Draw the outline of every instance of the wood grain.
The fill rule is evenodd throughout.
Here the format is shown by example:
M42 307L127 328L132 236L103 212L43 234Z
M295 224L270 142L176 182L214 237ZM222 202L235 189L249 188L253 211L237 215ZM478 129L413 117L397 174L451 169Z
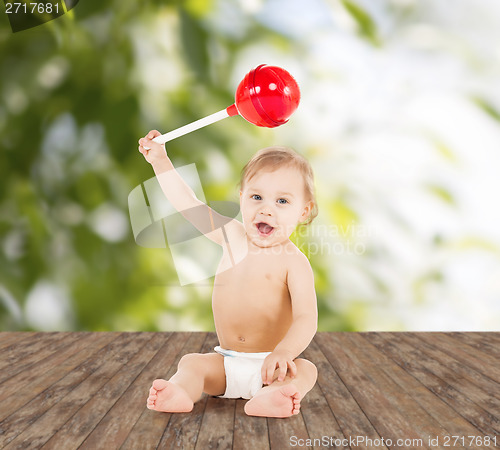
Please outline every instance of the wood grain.
M180 359L185 353L211 353L218 340L214 333L77 333L2 332L0 336L0 448L13 449L182 449L244 449L261 450L288 448L300 442L300 448L382 448L368 442L384 439L387 448L437 448L428 442L429 437L438 438L442 449L446 436L496 436L497 445L481 445L460 440L454 448L500 448L500 333L318 333L302 357L314 362L318 369L318 382L301 403L301 414L287 419L248 417L244 412L245 399L229 400L203 395L191 413L177 414L157 413L146 408L146 400L152 381L157 378L170 378L175 372ZM397 438L412 439L414 444L396 445ZM360 439L354 447L348 441Z

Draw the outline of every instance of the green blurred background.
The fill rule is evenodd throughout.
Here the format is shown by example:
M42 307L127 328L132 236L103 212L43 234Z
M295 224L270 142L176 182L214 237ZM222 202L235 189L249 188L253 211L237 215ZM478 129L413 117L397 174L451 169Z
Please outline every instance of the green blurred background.
M167 144L175 166L195 163L208 201L238 201L239 171L257 149L275 144L291 146L308 157L315 171L320 214L310 226L292 237L309 258L315 273L320 315L319 330L498 330L500 326L500 215L498 205L500 157L500 3L493 0L437 0L189 0L183 1L81 0L69 13L38 27L13 33L6 13L0 19L0 330L213 330L210 281L180 287L169 250L143 248L134 243L126 201L131 190L154 174L137 150L137 140L151 129L166 132L231 105L239 79L261 62L284 67L296 77L302 92L302 103L288 124L275 129L258 128L235 116Z

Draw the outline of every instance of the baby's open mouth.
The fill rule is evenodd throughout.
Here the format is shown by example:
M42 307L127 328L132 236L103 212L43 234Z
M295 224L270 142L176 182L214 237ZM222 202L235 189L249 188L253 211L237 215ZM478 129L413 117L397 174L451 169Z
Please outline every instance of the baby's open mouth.
M258 223L257 222L256 226L260 235L263 236L267 236L271 235L274 229L275 228L266 223L262 222Z

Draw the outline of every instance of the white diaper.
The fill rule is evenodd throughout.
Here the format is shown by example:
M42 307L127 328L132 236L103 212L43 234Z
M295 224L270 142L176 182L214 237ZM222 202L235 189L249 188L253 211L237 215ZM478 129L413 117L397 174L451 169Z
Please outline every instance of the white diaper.
M261 374L261 370L264 360L271 352L251 353L240 352L223 349L219 346L214 348L214 351L224 356L224 365L226 377L226 390L224 395L219 397L226 398L240 398L249 399L253 397L257 391L261 389L263 385Z

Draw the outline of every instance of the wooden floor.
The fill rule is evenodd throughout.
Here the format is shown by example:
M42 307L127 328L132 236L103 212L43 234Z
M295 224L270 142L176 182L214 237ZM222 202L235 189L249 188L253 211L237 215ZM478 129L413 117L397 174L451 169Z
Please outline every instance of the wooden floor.
M145 408L146 398L152 379L171 377L181 356L190 352L210 352L217 343L215 335L210 333L16 333L0 332L0 448L87 449L165 449L178 448L193 449L232 448L236 449L329 448L500 448L500 333L319 333L303 356L316 364L319 371L318 383L302 402L301 414L288 419L272 419L249 417L243 413L244 400L230 400L204 396L189 414L158 413Z

